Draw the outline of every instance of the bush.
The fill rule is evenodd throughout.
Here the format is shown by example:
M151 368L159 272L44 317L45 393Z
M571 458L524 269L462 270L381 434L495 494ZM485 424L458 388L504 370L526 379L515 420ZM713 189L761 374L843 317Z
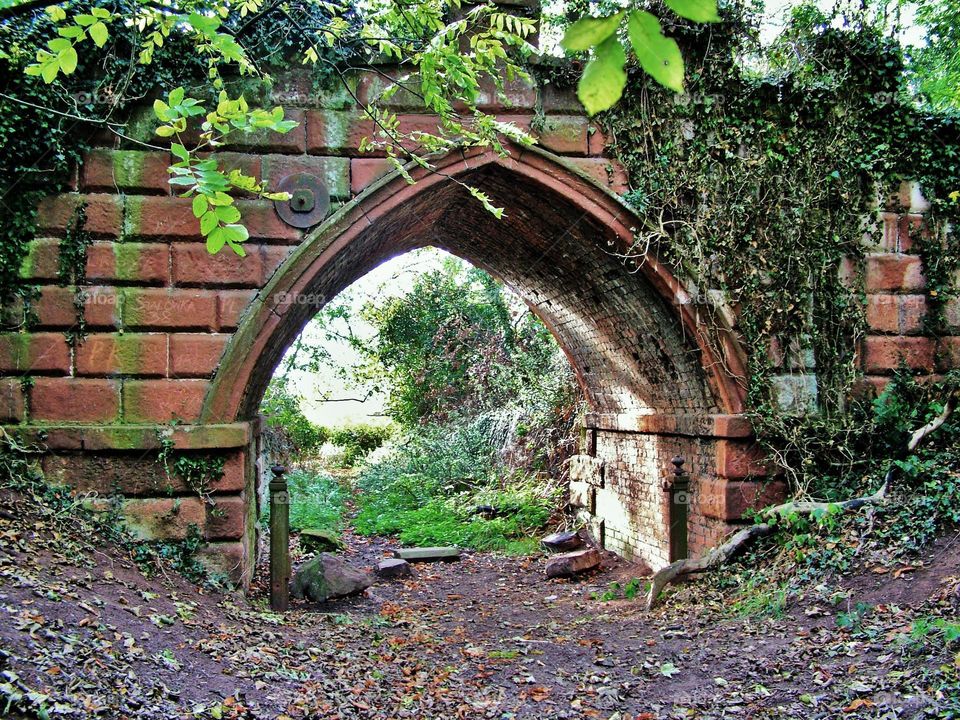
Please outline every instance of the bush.
M342 462L345 467L353 467L371 452L381 447L393 435L393 427L389 425L355 424L337 428L329 432L328 437L329 442L343 450Z
M267 417L267 425L276 433L281 434L286 442L277 443L286 446L281 454L290 455L292 459L308 457L315 454L328 439L329 434L326 429L311 422L303 413L300 406L300 399L290 388L287 379L281 377L271 380L261 404L261 412Z

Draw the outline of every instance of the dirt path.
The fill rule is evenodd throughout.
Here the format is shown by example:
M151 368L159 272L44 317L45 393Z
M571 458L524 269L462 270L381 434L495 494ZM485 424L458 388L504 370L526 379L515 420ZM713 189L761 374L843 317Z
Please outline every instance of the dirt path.
M266 599L257 587L251 597L202 593L178 577L147 580L115 549L64 553L69 538L51 536L46 521L8 497L2 506L13 519L0 516L0 689L7 698L27 689L37 693L50 717L161 718L192 717L319 718L726 718L934 717L960 698L937 697L932 679L942 665L952 665L958 647L909 641L911 622L953 614L960 543L946 540L932 550L935 565L892 577L869 573L846 583L854 593L835 608L812 596L778 619L733 618L720 594L693 583L674 593L660 611L644 613L639 602L594 600L611 581L632 578L632 567L609 556L601 572L583 581L546 581L542 559L468 553L460 563L418 565L413 580L377 583L365 596L317 606L299 602L284 618L263 611ZM349 537L348 558L361 565L372 564L386 552L386 543ZM871 604L850 628L838 628L837 615L855 606L861 597Z

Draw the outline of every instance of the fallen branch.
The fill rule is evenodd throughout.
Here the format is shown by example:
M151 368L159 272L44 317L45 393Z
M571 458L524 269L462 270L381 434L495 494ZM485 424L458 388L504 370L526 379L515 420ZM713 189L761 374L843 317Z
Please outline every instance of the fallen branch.
M726 563L754 539L768 535L774 531L774 522L764 522L742 529L721 545L712 549L701 558L678 560L660 570L653 576L646 600L646 606L648 610L653 608L664 588L679 577L706 571ZM793 514L811 514L818 511L850 511L885 501L896 467L892 462L881 487L873 494L832 503L815 501L789 502L768 508L761 513L764 518ZM907 445L908 452L913 452L925 438L942 426L951 415L954 405L954 398L951 394L938 416L912 433Z

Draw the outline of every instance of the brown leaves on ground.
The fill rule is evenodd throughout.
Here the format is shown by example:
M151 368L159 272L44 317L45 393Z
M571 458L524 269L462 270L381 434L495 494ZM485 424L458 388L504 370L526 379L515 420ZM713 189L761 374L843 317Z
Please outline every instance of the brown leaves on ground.
M956 709L960 646L947 638L949 622L955 621L960 579L935 569L957 567L957 547L941 545L939 564L919 563L895 577L866 572L849 585L818 588L780 618L733 617L726 597L694 583L670 591L662 610L644 613L638 601L601 602L590 597L612 581L631 577L631 567L614 561L599 575L582 582L545 582L541 560L468 553L462 562L419 567L414 580L377 584L365 596L317 607L299 603L284 617L267 612L262 592L253 596L208 594L175 577L147 581L119 552L63 533L54 541L44 518L7 495L3 506L14 511L0 517L0 707L22 716L58 718L370 718L601 718L605 720L652 720L656 718L840 718L932 717ZM353 543L346 553L351 562L370 565L385 552L383 542ZM76 552L57 552L65 542Z

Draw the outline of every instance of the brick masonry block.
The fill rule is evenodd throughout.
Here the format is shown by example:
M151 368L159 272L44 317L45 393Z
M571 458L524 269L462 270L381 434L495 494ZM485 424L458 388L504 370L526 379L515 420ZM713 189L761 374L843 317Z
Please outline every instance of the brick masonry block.
M168 168L171 164L171 156L164 152L148 152L132 150L116 150L96 149L86 154L81 167L80 183L83 190L90 192L137 192L159 194L169 194L170 189Z
M537 134L541 146L550 151L559 154L584 156L588 154L588 120L582 115L549 115L544 117L542 126Z
M906 255L894 253L879 253L866 255L865 280L865 289L867 293L900 292L913 292L924 289L926 282L922 271L921 260L918 256Z
M197 558L210 572L226 574L235 581L246 584L249 580L250 569L246 551L242 542L226 542L211 542L197 550Z
M158 422L165 423L175 420L191 422L198 418L209 384L206 380L167 379L163 380L124 380L122 391L123 398L124 418L127 422Z
M30 242L21 264L20 275L23 279L34 280L59 280L59 248L60 240L55 238L40 238Z
M259 287L263 282L263 267L259 248L252 246L245 257L240 257L227 248L215 255L210 254L203 243L196 242L188 243L177 242L172 244L170 248L172 260L172 280L175 285L183 287Z
M207 504L206 527L205 537L210 540L221 540L240 539L244 535L246 512L246 504L242 497L236 496L217 497L213 505Z
M901 295L879 294L867 296L866 319L872 330L882 333L891 333L908 335L920 333L923 328L923 324L927 309L927 301L924 295Z
M212 334L185 333L170 335L169 351L170 355L170 376L179 378L186 377L211 377L219 362L224 349L232 335L226 334Z
M6 379L0 379L0 422L7 423L18 423L23 420L25 412L25 404L22 383L17 379L4 378Z
M553 84L545 84L540 91L540 102L545 114L574 114L583 112L583 107L576 95L575 89L569 88L561 88Z
M584 482L597 487L604 487L604 477L605 463L603 459L593 457L585 455L575 455L570 458L569 465L569 474L571 481L578 482Z
M898 218L897 227L897 250L902 253L911 252L918 239L927 239L931 236L929 230L925 225L923 216L916 214L904 214Z
M245 454L242 452L234 452L229 454L224 464L224 471L223 476L216 486L216 491L227 492L241 492L245 490L246 486L245 463Z
M30 390L30 420L76 422L114 422L119 414L120 387L118 381L101 379L63 378L37 378Z
M73 287L43 286L40 290L40 295L33 306L39 328L53 328L70 329L78 325L78 312L75 306L76 295ZM120 326L120 296L114 287L83 287L83 313L87 329L112 329Z
M602 127L597 122L591 122L587 128L588 140L588 154L592 156L599 156L603 155L610 140Z
M324 183L332 199L345 199L350 197L350 159L338 157L265 155L263 159L263 173L265 182L274 187L286 176L298 173L306 173L317 176Z
M569 158L568 162L592 178L599 184L618 194L624 194L629 188L627 173L618 162L602 158Z
M265 246L261 250L263 269L263 282L266 283L273 275L280 266L289 256L293 252L293 248L288 246Z
M90 335L76 347L76 366L77 374L83 376L105 376L132 375L148 377L164 377L167 373L167 336L162 333L106 333Z
M353 158L351 162L351 190L352 194L358 194L375 181L393 170L393 165L389 160L380 158Z
M217 293L218 311L218 327L220 331L231 331L237 328L243 313L258 293L254 290L225 290Z
M95 242L88 248L87 255L86 278L91 281L149 284L165 284L169 277L169 250L167 246L158 244L127 242Z
M934 369L935 343L931 338L896 336L869 336L864 339L862 346L862 364L865 374L891 374L903 363L911 371L930 372Z
M36 332L34 333L0 333L0 372L31 374L68 374L71 368L70 349L63 334L59 333Z
M287 133L279 133L268 130L263 130L250 133L237 134L238 141L225 145L223 149L229 151L246 151L296 154L306 152L305 114L303 110L295 108L285 108L284 119L297 122L297 126Z
M945 372L960 368L960 337L953 336L939 338L937 349L936 366L938 371Z
M307 153L319 155L358 155L360 143L364 137L371 137L375 127L372 120L363 110L314 110L308 111L306 119Z
M124 288L122 292L122 315L123 327L128 330L177 329L183 330L190 329L209 331L217 330L217 293L210 290L146 288Z
M188 198L170 197L131 196L127 198L123 229L123 235L126 240L148 240L158 242L168 242L172 240L197 240L201 239L198 219L192 214L192 201Z
M280 219L276 212L273 202L262 200L240 200L236 204L242 215L242 221L246 226L250 234L251 239L288 244L298 244L303 237L303 232L288 225ZM228 255L232 254L227 247L220 254Z
M180 540L186 538L192 525L203 531L206 521L205 503L198 497L180 498L129 499L125 501L121 511L128 529L133 535L142 540Z
M123 198L117 195L97 194L84 195L70 194L45 197L38 205L37 228L40 233L62 237L81 203L86 203L86 220L84 229L97 239L118 237L122 226L123 206Z
M753 442L726 440L721 440L716 443L715 452L716 474L728 479L737 479L767 475L769 470L769 461L762 449L757 443Z
M121 494L128 497L146 497L196 495L196 490L192 488L180 477L165 467L156 453L137 452L101 453L91 452L45 455L41 464L47 481L67 485L79 492L93 492L103 494ZM234 493L243 489L234 487L236 481L225 474L224 478L213 483L210 489L215 493Z
M786 485L781 481L742 481L707 477L700 480L697 487L696 498L701 512L708 517L730 521L742 519L745 513L750 510L758 510L783 502L786 496Z

